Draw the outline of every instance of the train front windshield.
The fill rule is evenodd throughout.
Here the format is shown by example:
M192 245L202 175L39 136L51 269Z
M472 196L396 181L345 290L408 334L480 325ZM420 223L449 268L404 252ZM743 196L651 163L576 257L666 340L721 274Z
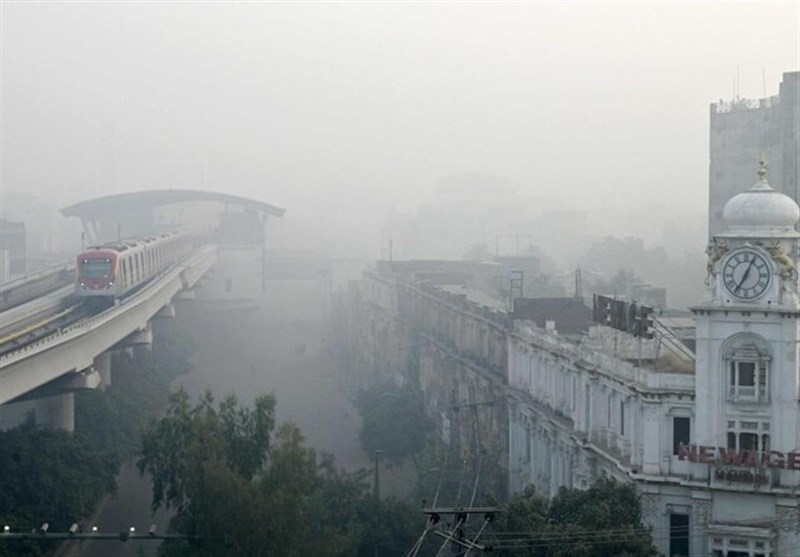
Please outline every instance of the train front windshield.
M104 259L83 259L81 263L81 277L96 279L99 278L108 278L111 274L111 261L108 257Z

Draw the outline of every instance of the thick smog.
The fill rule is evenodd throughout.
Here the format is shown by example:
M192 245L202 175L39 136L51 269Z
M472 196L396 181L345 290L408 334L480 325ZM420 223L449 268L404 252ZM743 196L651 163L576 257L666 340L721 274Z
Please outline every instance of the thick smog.
M800 6L791 2L594 3L572 2L1 2L0 7L0 530L0 556L463 556L488 551L503 556L787 556L800 554L800 230L800 71Z

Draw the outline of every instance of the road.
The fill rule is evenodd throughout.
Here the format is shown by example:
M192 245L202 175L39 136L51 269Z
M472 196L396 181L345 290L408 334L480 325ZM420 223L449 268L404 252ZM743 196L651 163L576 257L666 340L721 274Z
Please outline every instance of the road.
M292 421L300 427L310 446L333 454L340 466L351 469L370 465L369 459L363 453L357 439L360 423L357 413L339 387L324 342L325 334L323 317L325 300L321 299L319 283L315 281L273 281L268 288L268 295L261 309L242 312L207 311L196 305L181 311L178 317L182 330L190 333L198 348L194 358L195 371L177 381L193 396L199 396L206 388L219 398L233 392L244 405L250 405L257 395L273 392L277 401L276 413L278 421Z

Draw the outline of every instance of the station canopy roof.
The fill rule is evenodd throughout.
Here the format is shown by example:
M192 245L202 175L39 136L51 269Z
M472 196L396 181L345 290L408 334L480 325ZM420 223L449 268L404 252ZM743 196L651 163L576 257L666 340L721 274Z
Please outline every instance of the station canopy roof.
M161 190L150 190L117 194L100 197L78 203L61 209L61 213L67 217L78 217L85 220L103 219L109 212L137 210L148 210L159 206L179 203L208 201L231 205L237 205L248 209L260 211L266 215L280 217L285 213L285 209L263 202L236 195L198 190L176 189L163 189Z

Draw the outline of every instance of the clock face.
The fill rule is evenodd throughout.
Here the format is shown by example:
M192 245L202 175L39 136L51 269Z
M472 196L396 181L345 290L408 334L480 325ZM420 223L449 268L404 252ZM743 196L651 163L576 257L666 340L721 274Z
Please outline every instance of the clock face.
M730 255L724 264L722 272L724 285L731 295L741 300L754 300L763 294L769 286L771 279L770 267L765 258L756 251L746 249L737 251Z

